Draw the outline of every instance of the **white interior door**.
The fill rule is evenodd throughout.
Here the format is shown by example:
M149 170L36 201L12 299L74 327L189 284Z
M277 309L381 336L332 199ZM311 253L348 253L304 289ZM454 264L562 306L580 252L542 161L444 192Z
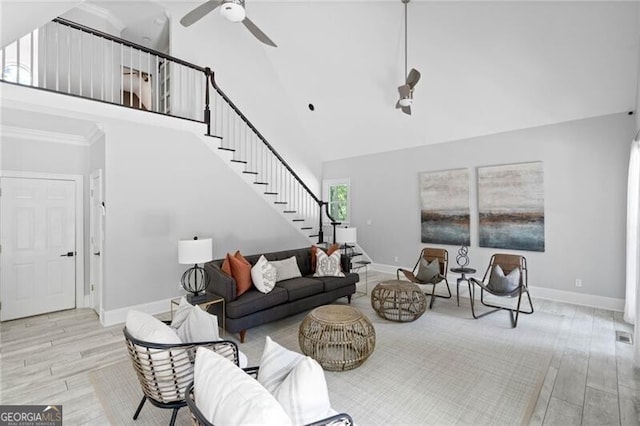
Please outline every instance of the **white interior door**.
M102 191L102 178L101 171L97 170L90 175L90 242L90 260L90 289L92 297L92 306L97 313L101 316L102 308L102 263L104 232L104 211Z
M76 226L75 185L73 181L66 180L2 177L0 183L2 190L0 201L1 252L0 259L0 295L2 303L0 311L0 320L7 320L61 310L74 308L76 304L76 264L75 230Z

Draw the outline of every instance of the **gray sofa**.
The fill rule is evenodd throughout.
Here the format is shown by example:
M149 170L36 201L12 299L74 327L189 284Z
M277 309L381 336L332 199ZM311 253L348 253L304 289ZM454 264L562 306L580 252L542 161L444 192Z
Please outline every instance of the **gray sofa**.
M277 282L273 290L267 294L262 293L254 287L237 297L235 280L220 270L224 259L213 260L203 265L210 277L210 284L206 291L211 294L225 297L225 327L228 332L240 334L240 341L244 342L247 329L305 311L346 296L351 303L351 295L355 293L359 276L355 273L345 273L345 277L312 277L310 247L304 248L263 254L269 261L282 260L295 255L302 277ZM208 311L221 317L222 311L221 304L214 304ZM261 253L244 257L253 265L260 258Z

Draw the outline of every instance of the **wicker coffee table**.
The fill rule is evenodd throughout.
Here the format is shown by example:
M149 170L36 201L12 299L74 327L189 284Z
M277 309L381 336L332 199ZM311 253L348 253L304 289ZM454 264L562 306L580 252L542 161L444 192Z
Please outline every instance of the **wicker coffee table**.
M410 282L395 280L388 280L380 283L373 288L371 295L371 304L374 310L382 317L389 320L401 322L409 322L417 319L426 311L427 301L425 295L418 286Z
M334 371L343 371L355 368L362 364L373 352L376 340L375 330L370 320L361 312L357 309L349 306L335 305L326 305L314 309L304 318L299 328L299 344L302 352L316 360L325 370Z

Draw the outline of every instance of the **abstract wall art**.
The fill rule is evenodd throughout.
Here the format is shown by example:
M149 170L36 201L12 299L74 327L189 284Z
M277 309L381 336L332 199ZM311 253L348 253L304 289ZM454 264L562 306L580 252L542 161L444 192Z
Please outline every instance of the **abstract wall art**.
M469 197L469 174L468 169L449 170L420 173L421 217L421 242L426 243L456 245L470 245L470 220Z
M544 227L544 207L543 162L532 162L516 164L485 167L477 168L478 188L479 234L479 247L485 247L544 252L545 248Z

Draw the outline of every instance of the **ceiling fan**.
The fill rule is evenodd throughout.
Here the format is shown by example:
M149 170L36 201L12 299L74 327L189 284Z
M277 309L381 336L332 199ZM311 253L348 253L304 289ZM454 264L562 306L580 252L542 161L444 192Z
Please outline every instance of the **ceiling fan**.
M413 67L407 75L407 5L410 0L400 0L404 3L405 33L405 84L398 87L398 91L400 97L396 104L396 108L401 110L406 114L411 115L411 106L413 102L413 91L421 76L420 72Z
M185 15L180 21L183 26L188 27L196 22L221 5L220 11L222 16L232 22L242 22L249 31L260 41L270 46L277 47L277 45L263 32L247 17L244 5L246 0L209 0L195 8Z

